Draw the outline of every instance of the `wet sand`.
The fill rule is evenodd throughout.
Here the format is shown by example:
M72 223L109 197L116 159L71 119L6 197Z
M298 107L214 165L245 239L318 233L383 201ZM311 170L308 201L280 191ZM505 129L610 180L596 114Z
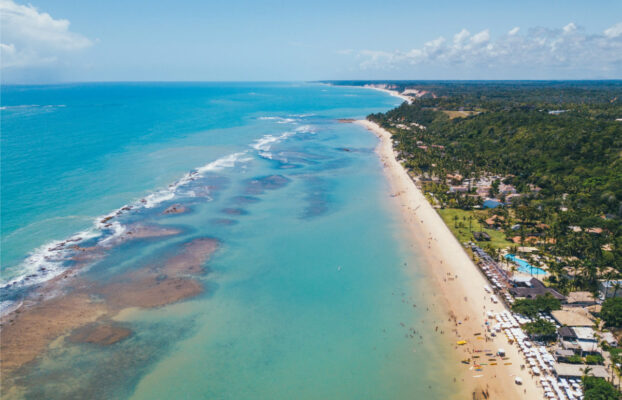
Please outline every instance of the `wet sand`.
M118 342L132 335L132 331L128 328L110 323L94 323L82 327L75 330L72 334L68 336L67 340L74 343L89 343L107 346Z
M85 293L64 295L26 308L22 308L8 315L2 319L2 340L0 346L1 372L4 380L6 373L12 371L33 360L46 349L49 343L60 336L74 329L94 321L108 312L106 304L95 302Z
M379 137L380 141L376 150L383 164L392 192L392 200L399 209L406 224L411 246L415 248L427 267L424 271L436 294L433 301L446 310L450 330L443 334L455 351L457 363L464 359L469 359L483 349L482 357L488 349L493 354L500 348L505 349L509 359L494 365L484 365L482 371L475 371L471 365L458 364L463 367L462 376L457 377L464 387L463 392L457 393L456 398L474 398L482 395L483 390L490 399L508 399L543 398L543 393L526 370L521 370L520 365L523 360L516 347L509 345L503 334L493 337L486 336L486 311L499 312L508 310L502 303L492 304L483 287L489 283L473 262L438 214L428 202L401 165L395 160L390 133L371 122L366 120L356 122L367 128ZM514 382L515 375L521 377L524 383L518 387ZM466 344L462 346L456 345L459 340L466 340ZM511 361L511 365L504 364Z
M200 294L204 289L197 277L205 272L204 265L219 246L219 242L211 238L199 238L183 244L178 252L164 261L161 265L149 265L134 271L123 273L108 284L98 284L69 273L47 283L29 300L25 301L23 306L1 318L2 336L0 357L3 386L10 383L10 374L29 363L45 352L49 344L60 337L69 334L68 341L95 343L102 345L111 345L129 336L132 332L129 328L117 326L109 322L117 313L131 307L154 308L177 302Z

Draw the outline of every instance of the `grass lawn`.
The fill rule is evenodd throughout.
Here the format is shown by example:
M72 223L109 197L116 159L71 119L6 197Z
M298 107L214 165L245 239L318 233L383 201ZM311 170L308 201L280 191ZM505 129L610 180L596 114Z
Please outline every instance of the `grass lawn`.
M485 232L491 237L490 241L477 242L482 246L489 244L494 248L502 249L509 247L512 243L506 240L503 232L483 227L477 220L477 213L485 215L485 211L456 209L450 208L446 208L437 210L446 224L461 243L471 241L476 242L470 230L469 229L469 216L472 216L471 225L472 231L481 231ZM457 227L454 217L458 216Z
M460 111L442 110L442 112L449 116L450 119L467 117L473 115L479 114L479 112L475 111Z

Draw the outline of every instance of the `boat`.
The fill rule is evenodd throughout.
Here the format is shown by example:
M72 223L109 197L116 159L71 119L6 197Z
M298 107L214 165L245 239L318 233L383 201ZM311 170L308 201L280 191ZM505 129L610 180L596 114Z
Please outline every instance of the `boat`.
M456 344L459 345L465 345L467 342L464 340L459 340L461 341L457 341Z

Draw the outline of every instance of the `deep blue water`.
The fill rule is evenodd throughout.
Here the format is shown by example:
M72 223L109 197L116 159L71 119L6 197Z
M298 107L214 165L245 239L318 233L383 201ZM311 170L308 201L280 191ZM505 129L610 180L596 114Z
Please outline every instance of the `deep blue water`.
M390 205L388 187L374 150L376 138L358 125L339 123L336 118L357 118L397 106L397 99L375 91L308 83L142 84L84 84L49 86L10 86L2 88L2 276L5 307L72 264L66 238L83 246L99 246L106 251L84 269L81 276L93 282L105 282L121 272L147 265L196 237L215 237L222 243L202 280L207 290L198 297L157 309L127 311L116 318L134 331L132 337L107 348L62 342L21 379L28 396L43 398L271 398L409 398L446 399L456 392L448 383L448 350L431 330L438 315L423 308L432 308L415 252L401 238L402 222ZM179 229L178 235L119 244L115 241L135 223ZM191 211L178 215L162 215L164 209L179 202Z

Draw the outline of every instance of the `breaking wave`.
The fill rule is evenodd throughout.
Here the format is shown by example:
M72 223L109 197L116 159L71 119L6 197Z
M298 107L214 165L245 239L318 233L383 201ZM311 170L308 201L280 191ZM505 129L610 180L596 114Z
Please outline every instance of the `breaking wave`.
M0 308L0 315L4 314L5 310L11 310L13 302L7 299L7 289L18 289L40 284L61 274L67 270L68 262L80 252L80 246L87 244L91 247L96 247L103 250L113 247L123 240L123 235L128 232L128 227L120 221L120 217L129 213L134 213L141 209L151 209L173 199L195 197L195 192L191 182L204 178L204 174L216 172L252 161L250 150L245 150L227 155L197 168L185 174L181 178L162 189L153 192L142 198L95 219L91 228L77 233L66 239L51 241L33 250L17 267L21 273L18 277L0 282L0 290L4 291L5 295ZM265 135L249 145L256 151L258 156L263 158L272 159L271 149L273 145L299 133L314 133L313 128L309 125L303 125L279 135ZM292 118L272 117L261 117L260 119L272 120L278 123L291 123L296 121Z

